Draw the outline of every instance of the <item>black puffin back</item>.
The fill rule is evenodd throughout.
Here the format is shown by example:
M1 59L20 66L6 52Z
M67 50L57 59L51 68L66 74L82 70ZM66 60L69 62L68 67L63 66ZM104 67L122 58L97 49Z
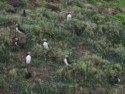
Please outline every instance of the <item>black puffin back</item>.
M21 44L19 40L14 41L16 42L18 46L21 46Z
M66 57L68 64L71 64L71 62L69 58L70 57Z
M113 84L117 84L118 82L118 77L116 75L113 79Z
M25 34L25 31L19 26L21 25L17 25L18 30L23 33Z
M17 40L14 42L18 44L17 45L15 44L17 47L23 48L24 47L24 43L22 43L18 40Z
M25 17L26 17L26 13L25 8L22 13L22 16Z

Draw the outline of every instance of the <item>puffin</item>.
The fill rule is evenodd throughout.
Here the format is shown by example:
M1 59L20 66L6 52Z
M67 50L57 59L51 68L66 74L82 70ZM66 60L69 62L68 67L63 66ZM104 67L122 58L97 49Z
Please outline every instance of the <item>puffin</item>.
M18 38L15 38L15 45L20 48L23 47L23 43L20 42Z
M31 57L30 52L27 52L26 57L26 64L30 64L31 60Z
M64 63L67 65L70 65L71 63L71 62L68 55L66 55L64 59Z
M16 32L21 33L25 33L25 31L21 28L19 24L16 24Z
M23 9L22 14L23 17L26 17L26 11L27 10Z
M120 83L120 78L116 75L115 75L112 82L114 83L112 84L116 84Z
M48 50L49 49L49 45L48 44L47 39L43 39L43 47Z
M68 12L67 17L67 22L69 22L70 21L72 17L71 12Z

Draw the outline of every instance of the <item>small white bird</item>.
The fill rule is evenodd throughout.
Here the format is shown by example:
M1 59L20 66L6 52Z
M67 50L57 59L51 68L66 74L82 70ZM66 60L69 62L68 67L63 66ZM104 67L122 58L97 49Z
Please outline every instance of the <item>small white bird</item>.
M71 21L72 16L70 11L67 15L67 22L70 21Z
M29 64L31 61L31 57L30 52L27 52L26 57L26 64Z
M49 45L48 44L47 39L43 39L43 47L48 50L49 49Z
M19 24L16 24L16 32L21 33L25 33L25 31L21 28Z
M67 65L70 65L71 63L68 55L66 55L64 59L64 63Z

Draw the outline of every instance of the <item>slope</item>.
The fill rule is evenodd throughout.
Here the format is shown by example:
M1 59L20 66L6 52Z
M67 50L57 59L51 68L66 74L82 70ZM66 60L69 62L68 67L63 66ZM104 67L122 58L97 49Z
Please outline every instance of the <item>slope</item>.
M17 94L84 94L98 94L102 93L107 92L107 94L114 93L123 94L124 86L124 63L125 47L124 40L125 31L124 22L117 20L112 19L112 16L106 15L98 10L94 11L91 7L87 7L82 3L76 0L75 1L54 3L49 3L54 6L60 9L57 11L45 8L47 3L44 1L40 4L44 6L33 9L26 9L27 17L22 17L20 14L21 10L20 9L15 13L10 13L3 11L0 15L0 41L1 45L0 52L0 70L1 74L0 79L0 88L9 92L13 91ZM25 44L24 48L18 48L14 45L13 40L15 36L19 38ZM122 80L119 86L113 86L111 82L114 75L119 75ZM72 60L72 65L71 67L64 65L63 60L66 54L69 54ZM25 55L27 51L31 51L32 61L29 66L25 64ZM26 32L26 34L20 34L16 33L15 28L15 23L19 23ZM48 39L49 44L51 49L46 51L42 46L42 42L44 38ZM71 22L66 22L66 14L68 11L72 11L73 18ZM28 79L25 79L25 75L28 71L32 74L32 78Z

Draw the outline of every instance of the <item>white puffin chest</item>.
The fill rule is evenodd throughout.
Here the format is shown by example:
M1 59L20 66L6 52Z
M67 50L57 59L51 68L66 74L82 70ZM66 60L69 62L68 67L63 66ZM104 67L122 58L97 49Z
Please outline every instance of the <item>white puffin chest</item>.
M69 65L68 61L65 57L64 62L66 65Z
M71 20L71 16L72 18L71 14L68 14L67 17L67 21Z
M20 33L21 33L21 32L18 27L16 27L16 31Z
M32 56L28 55L26 57L26 62L28 65L31 61L31 57Z
M45 49L49 49L48 44L47 42L43 42L43 46Z
M16 31L19 31L18 27L16 27Z

